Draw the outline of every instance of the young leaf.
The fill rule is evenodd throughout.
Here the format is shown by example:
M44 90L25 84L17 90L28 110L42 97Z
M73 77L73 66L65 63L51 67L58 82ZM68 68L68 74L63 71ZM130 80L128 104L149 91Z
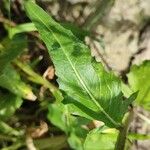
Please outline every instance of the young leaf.
M127 76L128 76L128 78L129 86L130 86L132 91L135 92L139 91L138 92L138 95L136 99L136 102L143 107L148 110L150 110L150 79L149 81L150 74L150 61L145 61L142 65L138 66L134 65L131 69L131 70Z
M47 47L56 69L56 74L58 77L59 88L66 92L67 95L86 108L96 113L100 119L100 120L104 121L107 125L112 127L116 127L120 126L122 118L124 114L127 110L127 106L131 103L131 99L123 101L121 90L120 92L120 80L112 74L107 73L104 69L101 64L96 63L95 61L91 62L91 58L90 51L87 46L86 46L73 35L72 32L66 29L56 22L41 8L35 4L31 2L26 2L25 7L26 11L29 17L35 25Z

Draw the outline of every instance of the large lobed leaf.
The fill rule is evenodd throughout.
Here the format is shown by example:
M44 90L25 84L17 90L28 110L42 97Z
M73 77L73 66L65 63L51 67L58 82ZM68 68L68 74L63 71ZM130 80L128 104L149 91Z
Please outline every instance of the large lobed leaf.
M66 102L70 103L71 102L75 104L83 113L80 113L81 116L84 113L89 115L94 114L91 118L96 119L103 121L106 124L111 127L116 127L120 126L124 114L127 110L128 106L133 100L133 98L128 100L123 100L122 94L120 90L120 80L111 73L106 72L101 64L96 62L91 58L90 51L86 45L85 45L74 36L71 31L67 30L58 23L53 20L44 10L35 4L31 2L26 2L25 7L26 11L29 17L35 25L47 47L56 69L56 74L58 77L59 88L65 92L72 100Z
M135 65L132 67L128 75L127 74L128 78L129 85L132 91L134 92L138 91L138 95L136 101L137 103L143 107L148 110L150 110L150 78L149 80L150 76L150 61L145 61L144 63L139 66Z

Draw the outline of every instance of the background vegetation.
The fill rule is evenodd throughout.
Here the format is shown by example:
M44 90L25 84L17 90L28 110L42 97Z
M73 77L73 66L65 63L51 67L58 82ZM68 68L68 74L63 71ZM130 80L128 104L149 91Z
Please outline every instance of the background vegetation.
M149 0L56 0L37 0L36 3L44 9L53 19L45 19L44 13L30 3L25 7L24 0L16 0L12 1L6 0L1 0L0 3L0 149L5 150L21 150L26 149L33 150L37 149L44 150L59 149L96 150L115 149L115 143L121 143L117 138L121 129L117 130L125 112L128 110L132 120L126 119L127 113L122 121L126 123L125 132L128 130L128 134L122 134L127 137L119 139L126 140L125 149L130 149L149 150L150 129L149 126L150 122L149 118L150 104L150 26L149 22L150 10ZM87 97L86 93L82 95L82 90L78 89L78 85L75 81L74 74L69 67L69 63L65 60L65 56L61 53L50 52L50 48L59 49L59 46L50 32L39 20L42 19L49 25L47 20L51 21L50 27L62 45L67 53L72 47L72 43L76 42L73 53L74 59L70 53L73 62L78 62L80 74L83 70L83 78L88 78L88 82L95 82L94 78L88 73L91 66L91 61L89 61L90 53L87 58L83 53L88 46L92 55L97 73L102 80L102 92L98 96L107 102L102 104L108 114L118 123L116 124L108 118L92 111L92 106L96 108L92 102L83 102ZM110 104L111 107L107 109L106 106L108 104L107 99L114 100L114 95L117 96L117 103ZM78 43L72 33L84 44ZM74 99L80 99L82 104L73 101ZM64 44L66 41L71 43L69 46ZM80 64L87 66L82 70ZM92 85L90 90L96 91ZM62 99L66 99L61 104ZM126 100L121 103L121 100ZM109 82L104 83L105 80ZM54 21L55 19L59 24Z

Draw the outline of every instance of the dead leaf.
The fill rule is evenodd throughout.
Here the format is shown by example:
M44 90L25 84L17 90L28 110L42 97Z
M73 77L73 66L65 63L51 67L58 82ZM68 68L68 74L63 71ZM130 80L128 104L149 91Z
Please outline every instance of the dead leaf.
M55 71L53 66L49 66L46 70L43 75L43 77L48 79L51 80L54 78Z

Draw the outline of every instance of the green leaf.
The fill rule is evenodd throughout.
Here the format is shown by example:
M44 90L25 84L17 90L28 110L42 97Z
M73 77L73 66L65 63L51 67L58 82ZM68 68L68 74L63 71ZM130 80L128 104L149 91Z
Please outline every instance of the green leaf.
M2 71L6 66L7 65L14 59L25 49L27 45L27 41L24 35L16 35L18 36L14 36L12 40L10 39L6 39L0 44L2 44L2 48L0 48L0 74Z
M60 23L63 27L69 30L71 30L73 34L79 38L80 40L84 41L85 36L91 35L89 34L91 33L87 31L78 27L73 24L69 22L64 22L66 23Z
M50 104L48 108L48 118L51 122L53 124L58 127L65 132L68 136L68 142L70 146L74 149L81 150L83 150L83 143L84 139L86 136L87 132L88 131L81 127L85 122L84 123L83 118L81 122L80 119L72 115L71 114L70 110L70 106L57 103L53 103L55 104Z
M116 130L112 129L108 129L104 127L100 128L98 128L91 131L89 133L86 138L84 145L84 150L114 150L115 148L115 144L117 140L117 136L118 134Z
M150 78L149 80L150 74L150 61L145 61L144 63L139 66L134 65L131 69L128 75L127 74L129 85L130 87L133 92L137 92L138 90L138 95L136 99L137 104L138 104L146 109L150 111Z
M47 47L56 69L56 74L58 77L59 88L66 92L66 94L72 98L81 105L97 114L95 117L102 121L106 124L111 127L116 127L120 126L124 114L127 110L127 106L131 103L131 99L129 100L123 100L123 96L120 90L120 80L111 73L106 72L101 64L96 63L95 61L91 62L92 60L90 53L90 51L87 46L86 46L73 35L72 32L66 29L56 22L41 8L35 4L31 2L26 2L25 7L26 11L29 17L35 25L39 32L42 39L45 43Z
M84 140L80 138L73 132L72 131L68 139L68 142L72 149L77 150L84 150L83 147L83 142Z
M25 98L25 99L34 100L36 99L36 97L33 93L31 87L30 87L26 84L20 79L20 76L16 71L11 65L7 65L3 71L0 75L0 87L2 87L17 95L17 96Z
M25 24L21 24L14 27L11 27L10 31L9 29L9 37L11 38L15 35L19 33L29 32L33 31L37 31L37 30L34 24L32 23L23 23ZM61 23L61 25L67 29L71 30L73 33L75 35L82 40L84 40L85 36L89 35L89 32L86 31L78 27L73 24L67 22L65 23Z
M13 94L9 93L5 94L5 95L0 93L0 116L1 120L6 120L13 115L13 114L16 110L17 109L21 106L22 102L23 102L21 98Z
M81 116L86 118L90 120L95 120L93 119L100 120L99 113L96 112L91 110L92 109L90 109L86 107L82 104L68 96L68 98L66 95L63 101L63 104L67 105L68 107L69 105L70 111L71 113L76 116Z
M125 97L129 97L133 92L129 86L123 82L121 82L121 88L123 93Z
M63 131L67 133L68 133L70 129L69 128L70 124L70 120L68 123L68 117L69 113L68 115L68 110L67 106L64 106L64 105L60 103L61 104L57 104L53 103L55 104L50 104L48 108L49 112L48 110L48 118L54 125L58 127Z

